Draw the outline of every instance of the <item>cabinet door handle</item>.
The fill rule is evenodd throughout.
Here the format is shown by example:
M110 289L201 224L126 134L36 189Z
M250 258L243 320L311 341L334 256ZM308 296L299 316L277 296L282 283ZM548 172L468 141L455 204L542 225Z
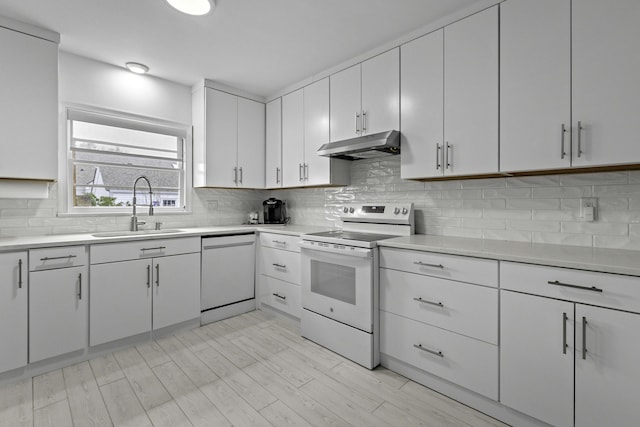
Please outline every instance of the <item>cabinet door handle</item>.
M436 170L440 170L441 166L440 160L441 154L441 145L437 143L436 146Z
M420 297L414 297L413 300L418 302L432 305L442 307L444 307L443 303L426 300Z
M272 265L277 268L286 269L286 265L279 264L277 263L273 263Z
M565 146L565 136L567 131L564 123L562 123L561 126L561 159L564 159L566 155Z
M309 173L308 175L309 170L309 166L308 163L304 163L304 179L307 180L309 179Z
M18 266L18 288L21 289L22 287L23 282L22 269L23 263L22 259L19 259Z
M279 184L280 182L280 168L276 168L276 183Z
M441 264L435 264L425 263L421 261L414 262L415 266L416 265L427 267L432 267L437 268L444 269L444 266Z
M360 115L357 111L355 114L355 131L356 135L360 133L359 124Z
M158 246L160 247L143 248L140 249L140 251L144 251L161 250L166 249L166 247L164 246Z
M586 317L582 316L582 338L583 342L582 351L582 360L586 360L587 349L586 342L586 332L587 322Z
M583 128L581 121L577 121L577 157L580 158L583 153L581 147L581 136Z
M156 286L159 287L160 279L160 275L159 270L160 272L159 266L160 268L159 264L156 264Z
M565 287L579 289L584 290L601 293L603 292L603 290L594 286L589 287L564 283L556 280L557 281L548 281L547 283L551 285Z
M413 347L431 354L444 358L444 354L440 351L432 350L422 346L422 344L414 344Z
M566 354L567 346L568 348L567 339L567 322L568 318L567 313L563 313L563 354Z
M151 282L151 265L147 265L147 278L146 282L147 288L150 288Z
M47 261L63 259L69 259L78 257L75 255L68 255L66 256L50 257L46 257L39 259L42 261Z
M77 295L79 300L82 300L82 273L79 273L78 278L78 291Z
M286 296L283 296L277 293L273 293L272 295L282 300L286 300Z
M233 181L236 185L238 182L238 168L236 167L233 168L234 173L234 177Z
M303 167L302 163L299 163L299 181L302 181L303 179L303 174L302 169L303 171Z
M243 168L241 167L239 167L239 184L242 185L243 183Z
M448 169L451 167L450 156L450 151L452 148L452 143L451 145L448 141L446 144L445 167Z
M366 125L367 127L366 120L367 114L364 110L362 113L362 134L365 134L366 132Z

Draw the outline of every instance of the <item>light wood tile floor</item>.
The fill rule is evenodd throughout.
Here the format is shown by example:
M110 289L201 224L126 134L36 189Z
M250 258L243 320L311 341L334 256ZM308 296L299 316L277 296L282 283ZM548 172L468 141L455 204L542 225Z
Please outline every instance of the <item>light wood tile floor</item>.
M388 370L381 367L369 371L301 337L298 323L269 312L256 311L113 353L30 379L0 386L0 427L33 426L279 426L475 426L495 427L503 424Z

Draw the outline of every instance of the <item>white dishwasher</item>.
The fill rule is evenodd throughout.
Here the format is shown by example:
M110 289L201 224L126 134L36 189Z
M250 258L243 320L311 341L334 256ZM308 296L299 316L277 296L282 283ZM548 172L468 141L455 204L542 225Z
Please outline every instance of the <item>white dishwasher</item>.
M255 309L255 233L251 233L202 237L202 265L201 304L201 325L244 313Z

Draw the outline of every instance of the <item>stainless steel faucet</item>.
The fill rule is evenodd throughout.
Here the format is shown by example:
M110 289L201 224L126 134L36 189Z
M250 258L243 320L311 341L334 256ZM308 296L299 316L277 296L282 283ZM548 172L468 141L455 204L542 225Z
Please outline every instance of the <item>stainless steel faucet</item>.
M131 224L130 231L138 231L138 226L146 224L146 221L138 221L137 213L136 206L137 208L136 191L136 186L139 180L143 179L147 184L149 188L149 216L153 216L153 205L152 194L153 196L152 188L150 182L148 178L144 176L140 176L134 181L133 190L133 211L131 219Z

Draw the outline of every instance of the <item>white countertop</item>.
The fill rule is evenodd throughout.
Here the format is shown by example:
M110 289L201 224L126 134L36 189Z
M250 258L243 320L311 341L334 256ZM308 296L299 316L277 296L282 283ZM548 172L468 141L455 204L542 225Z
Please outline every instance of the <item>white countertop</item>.
M378 241L379 246L475 257L507 261L511 261L560 267L627 275L640 276L640 251L625 250L544 244L537 244L467 238L424 235L415 235Z
M97 244L141 240L146 240L198 236L208 236L259 231L298 236L304 234L329 230L328 227L297 225L269 225L260 224L254 225L211 226L207 227L179 228L179 232L163 234L138 234L122 231L122 235L114 236L98 237L94 235L107 235L119 232L75 234L11 237L0 237L0 251L7 251L24 250L36 248L74 245Z

